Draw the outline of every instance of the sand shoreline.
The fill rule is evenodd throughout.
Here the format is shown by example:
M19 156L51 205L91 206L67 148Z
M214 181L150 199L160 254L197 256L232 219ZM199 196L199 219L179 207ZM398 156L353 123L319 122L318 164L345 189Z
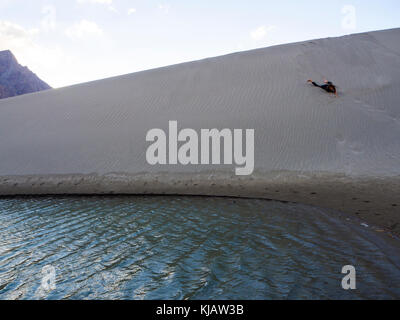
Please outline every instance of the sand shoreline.
M128 174L116 173L105 175L92 174L4 176L0 178L0 196L37 195L114 195L118 194L135 195L185 195L208 196L221 196L265 199L304 204L338 211L349 214L394 233L400 236L400 177L387 177L383 178L369 177L352 177L344 175L325 173L304 174L285 172L278 172L263 175L259 174L249 177L236 177L226 173L209 172L196 174L182 173L172 175L167 173L157 174L144 173L140 174Z

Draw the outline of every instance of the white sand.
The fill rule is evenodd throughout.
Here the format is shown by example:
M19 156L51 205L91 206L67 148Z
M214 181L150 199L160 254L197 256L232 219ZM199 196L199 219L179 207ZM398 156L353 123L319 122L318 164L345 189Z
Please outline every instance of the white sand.
M376 181L393 181L392 192L382 212L394 212L393 202L398 201L400 173L400 28L336 38L310 41L232 54L48 91L7 99L0 101L0 194L53 193L98 193L102 192L219 194L230 195L258 195L269 186L284 185L289 193L284 197L266 193L261 196L291 201L295 200L343 210L350 209L349 205L342 205L343 189L347 187L351 198L357 198L374 190ZM180 128L255 129L255 171L253 176L240 178L234 176L234 166L151 166L146 163L145 152L149 144L145 139L147 131L153 128L162 128L167 132L168 120L177 120ZM327 195L313 200L291 196L289 190L295 185L299 193L314 181L316 185L328 188ZM321 83L324 77L339 85L339 99L305 82L310 78ZM188 181L181 189L175 189L173 181ZM368 212L372 214L377 207L371 206ZM337 189L328 187L338 182ZM329 205L330 201L336 201L338 205ZM361 179L369 183L355 183ZM252 183L254 192L249 192Z

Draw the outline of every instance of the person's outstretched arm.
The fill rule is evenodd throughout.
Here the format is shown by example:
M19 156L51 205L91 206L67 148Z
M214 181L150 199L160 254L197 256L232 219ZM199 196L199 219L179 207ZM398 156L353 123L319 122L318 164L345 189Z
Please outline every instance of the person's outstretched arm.
M307 81L313 84L313 85L317 87L321 87L321 86L314 82L315 81L309 80Z

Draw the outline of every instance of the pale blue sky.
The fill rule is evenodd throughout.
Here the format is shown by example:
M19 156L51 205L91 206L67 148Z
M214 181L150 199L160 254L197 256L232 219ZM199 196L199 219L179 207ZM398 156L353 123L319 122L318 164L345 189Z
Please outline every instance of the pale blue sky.
M336 1L284 0L278 1L244 0L168 0L162 1L146 0L0 0L0 50L11 49L21 63L27 66L53 87L58 87L193 60L278 44L377 30L400 27L400 2L396 0L365 1Z

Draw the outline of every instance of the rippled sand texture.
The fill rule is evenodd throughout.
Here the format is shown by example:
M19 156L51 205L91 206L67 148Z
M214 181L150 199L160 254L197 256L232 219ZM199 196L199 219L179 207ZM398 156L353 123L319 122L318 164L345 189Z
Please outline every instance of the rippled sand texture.
M194 128L198 133L201 128L255 128L255 173L263 182L263 188L274 188L276 183L296 180L296 192L315 193L313 199L306 197L294 197L289 191L283 200L304 202L355 213L355 209L363 211L377 223L387 215L399 216L398 196L400 191L400 28L329 39L316 40L250 51L147 71L0 101L0 194L77 193L83 189L87 193L109 193L122 188L124 193L145 193L149 185L163 193L175 187L171 182L180 174L202 174L198 182L194 181L186 186L186 191L195 194L205 194L205 190L213 192L212 180L224 181L225 189L219 193L245 195L245 182L251 183L251 176L234 190L228 185L236 179L233 166L149 166L145 158L145 152L149 144L145 140L146 132L153 128L167 129L169 120L177 120L179 128ZM321 82L325 76L339 86L339 99L306 83L309 78ZM331 192L320 194L314 190L308 191L307 186L316 182L311 189L322 185L314 177L315 172L326 179L322 186L326 189L332 184ZM113 173L122 177L118 188L118 179L113 179L116 189L102 183L103 175ZM383 224L400 232L400 219L391 220ZM355 179L366 176L368 183L353 187ZM379 186L385 184L385 179L390 179L391 187L382 192ZM138 174L146 174L146 185L134 177ZM357 209L351 199L361 199L361 206ZM341 194L346 188L349 199L343 202ZM79 182L69 183L77 174L85 186ZM160 181L155 177L160 174L168 175L167 179ZM50 182L59 179L55 186ZM263 197L272 197L268 192ZM375 220L375 214L382 215Z
M356 222L333 216L320 209L304 206L257 200L191 197L65 197L13 198L0 200L0 299L220 299L345 299L400 298L400 272L399 241L365 227ZM357 290L349 292L341 289L342 265L355 265L357 273ZM56 270L56 290L49 293L41 289L41 269L50 263Z

